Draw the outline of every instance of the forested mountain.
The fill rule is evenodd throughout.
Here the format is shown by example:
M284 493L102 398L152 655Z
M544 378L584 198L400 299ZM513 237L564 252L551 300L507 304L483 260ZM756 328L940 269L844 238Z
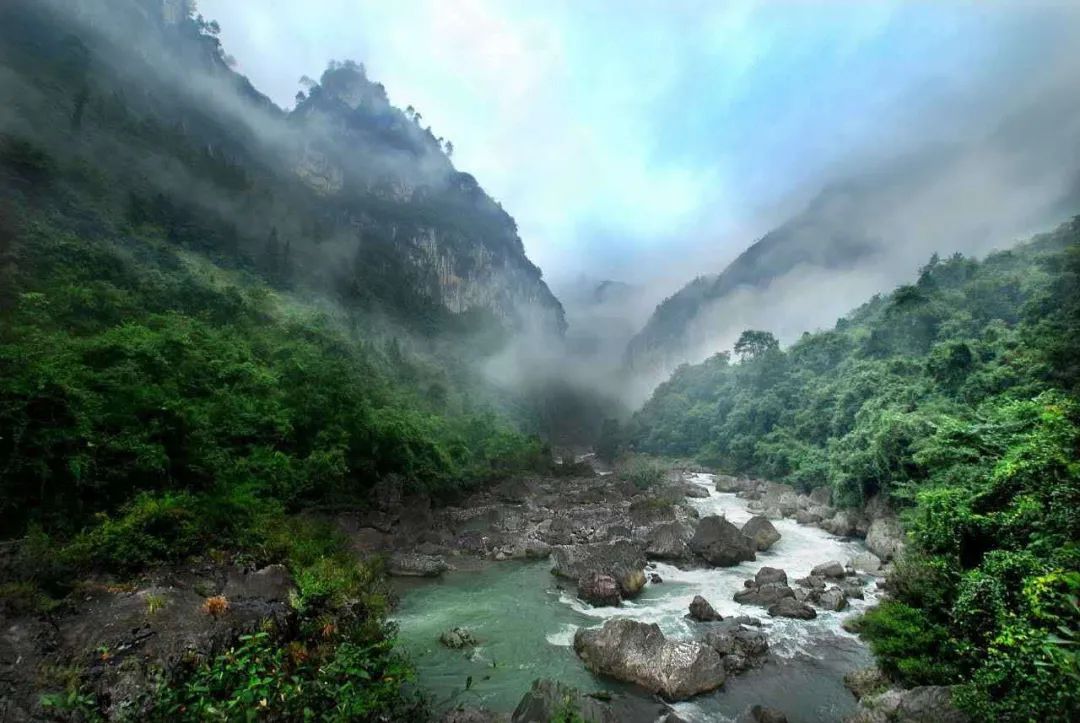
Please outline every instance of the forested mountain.
M725 351L695 366L682 365L634 417L627 438L636 449L657 454L692 457L726 471L788 481L804 489L828 486L835 503L859 506L877 495L901 510L915 548L889 580L893 595L862 624L884 670L905 684L966 683L964 704L977 720L1067 720L1080 714L1077 634L1080 552L1080 407L1080 219L981 261L962 257L932 258L913 283L876 297L837 322L831 330L806 335L784 350L769 331L746 331L734 347L737 362Z
M318 81L306 80L293 112L282 112L234 71L217 37L218 26L195 15L183 0L106 0L78 4L17 1L0 8L4 96L10 99L0 117L0 133L49 148L59 159L79 164L85 183L95 187L100 207L136 223L160 224L176 244L215 256L226 263L257 269L278 285L299 284L326 291L348 307L384 311L421 331L445 324L447 315L490 316L513 328L535 320L558 333L564 326L561 307L526 256L513 219L481 189L473 177L453 169L452 145L422 127L419 113L390 106L384 87L368 78L362 65L348 61L331 64Z

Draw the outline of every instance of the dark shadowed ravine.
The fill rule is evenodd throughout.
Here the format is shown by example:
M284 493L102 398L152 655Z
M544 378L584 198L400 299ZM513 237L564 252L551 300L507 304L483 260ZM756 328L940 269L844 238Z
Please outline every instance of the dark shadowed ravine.
M659 562L654 566L664 583L647 585L641 596L618 607L594 608L580 601L550 571L550 561L492 563L477 571L447 573L441 580L401 582L401 602L396 614L402 644L417 664L420 684L434 695L439 706L482 706L509 713L535 678L554 678L584 690L627 690L622 684L597 677L587 671L570 646L576 628L601 626L606 619L619 616L657 623L668 637L689 638L703 628L684 617L694 595L704 595L723 616L748 615L761 618L769 637L770 655L764 666L730 678L721 690L674 705L680 716L692 721L733 719L750 704L762 703L784 711L791 722L836 721L855 709L855 700L842 684L843 674L870 664L871 654L856 638L841 629L841 621L874 601L876 590L874 580L867 578L864 600L851 599L851 607L843 612L820 611L816 620L771 619L762 608L737 604L732 597L763 566L783 568L792 579L808 575L814 566L829 560L845 561L866 549L861 541L838 538L822 530L786 519L773 521L783 538L755 561L732 567L685 570ZM709 475L696 475L690 478L710 491L708 498L687 500L703 515L721 514L738 525L752 517L743 498L715 492ZM437 642L441 632L456 625L471 629L479 640L478 647L466 651L446 649Z

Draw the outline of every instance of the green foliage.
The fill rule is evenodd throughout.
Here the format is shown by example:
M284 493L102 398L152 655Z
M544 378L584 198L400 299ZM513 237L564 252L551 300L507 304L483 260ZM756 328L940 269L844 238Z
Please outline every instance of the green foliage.
M646 490L657 485L663 481L665 474L665 467L653 460L638 456L636 456L621 463L618 467L616 473L620 478L630 481L640 490Z
M992 255L983 261L932 258L915 283L870 301L824 333L808 334L782 352L747 331L736 350L742 361L734 366L725 354L676 371L634 418L628 436L637 451L696 458L732 472L782 479L806 489L830 484L835 502L856 506L882 493L900 510L914 546L889 579L893 597L865 616L860 628L887 673L904 684L964 684L959 700L976 720L1020 721L1080 718L1077 651L1076 571L1080 566L1080 414L1076 340L1080 338L1080 218L1011 251Z

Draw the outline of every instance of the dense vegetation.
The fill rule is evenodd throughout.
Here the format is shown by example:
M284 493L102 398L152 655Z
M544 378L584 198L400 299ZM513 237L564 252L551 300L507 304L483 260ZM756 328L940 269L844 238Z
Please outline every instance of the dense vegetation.
M786 480L805 489L829 484L838 504L857 505L883 494L902 510L913 545L893 577L894 595L866 618L864 629L885 671L905 684L965 683L960 701L979 720L1064 720L1080 716L1080 607L1080 403L1080 219L1012 250L994 254L981 262L957 256L929 261L915 283L870 301L825 332L807 334L784 351L767 331L747 331L734 349L740 364L724 352L697 366L682 366L633 420L628 439L642 452L693 457L727 471Z

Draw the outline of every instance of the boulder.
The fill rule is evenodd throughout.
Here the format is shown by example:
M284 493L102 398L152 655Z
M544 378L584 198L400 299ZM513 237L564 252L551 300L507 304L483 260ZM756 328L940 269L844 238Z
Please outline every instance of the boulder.
M855 580L838 581L838 586L848 598L858 599L861 600L865 599L865 593L862 583Z
M736 624L726 624L710 630L705 635L704 642L722 656L726 673L741 673L763 662L768 650L767 636L759 629L750 629L736 622Z
M618 583L613 577L593 571L580 578L577 583L578 597L594 606L619 606L622 601L622 594Z
M452 649L460 649L477 645L478 641L469 629L460 627L455 627L440 634L439 641L443 646Z
M905 545L905 535L898 519L893 516L889 516L876 519L872 521L867 532L866 541L867 548L882 561L894 560L902 551Z
M392 576L409 577L437 577L451 568L441 556L412 553L396 553L390 557L388 568L388 574Z
M653 584L662 584L663 580L661 576L657 573L654 572L649 574L649 581Z
M546 723L557 720L582 720L594 723L654 723L661 720L672 723L678 723L682 720L677 717L671 707L655 699L618 693L612 694L583 694L579 690L552 680L543 679L534 681L531 688L522 698L511 717L511 723Z
M688 617L693 620L700 622L706 622L719 621L723 619L722 617L704 597L696 595L690 604Z
M849 564L854 570L871 574L876 574L881 570L882 563L881 559L875 554L869 551L865 551L850 558Z
M846 577L846 571L844 566L838 561L831 561L819 565L813 568L811 572L811 576L819 576L827 578L840 579Z
M813 590L824 590L827 586L826 580L823 576L817 575L812 575L798 579L794 582L801 587Z
M500 723L505 719L499 714L485 708L471 708L460 707L446 711L439 720L439 723Z
M810 601L823 609L833 611L842 611L848 607L847 595L837 586L833 586L823 591L813 591L810 596Z
M814 488L809 494L812 505L829 505L831 498L831 488L826 485Z
M814 609L802 602L797 601L793 598L783 598L768 608L769 615L775 617L784 617L807 620L816 618L817 614Z
M714 690L723 684L725 677L724 665L720 655L712 648L699 642L668 640L657 625L625 619L607 620L601 629L578 629L574 639L574 649L590 671L637 685L668 700L684 700L700 693Z
M689 544L692 551L711 564L719 566L733 566L745 561L751 561L756 558L754 542L747 537L734 525L721 517L713 515L701 519Z
M740 714L734 723L789 723L785 714L777 709L773 708L764 707L760 705L753 705L748 707Z
M753 583L748 587L734 594L733 598L735 602L747 605L758 605L766 608L785 598L795 598L795 592L784 583L777 582L760 585Z
M744 485L744 481L732 476L719 474L715 476L714 486L717 492L726 493L730 493L737 492L743 489Z
M822 516L819 514L814 513L807 510L800 510L796 513L795 518L797 523L805 525L812 525L821 522Z
M820 524L821 528L835 535L844 537L854 535L858 527L858 514L850 510L839 510L830 518L824 519Z
M786 573L784 570L767 566L764 566L756 573L754 581L759 585L771 583L781 583L786 585L788 581Z
M682 522L670 522L659 525L651 530L646 537L645 555L650 559L672 560L687 559L692 556L688 543L693 536L695 530L689 525Z
M956 708L952 701L953 686L921 686L905 690L888 690L882 693L867 696L862 699L858 710L854 715L846 719L848 723L968 723L968 716Z
M552 554L553 564L552 573L558 576L578 580L592 573L610 576L616 580L623 598L629 598L639 593L646 581L644 571L646 561L642 549L634 543L624 540L618 540L614 542L594 543L555 547Z
M764 551L770 548L774 544L781 539L781 535L769 520L761 516L755 516L746 522L741 531L745 535L753 540L757 551Z
M859 700L869 695L883 691L889 687L889 681L878 667L873 666L868 668L853 671L845 675L843 681L846 688Z

